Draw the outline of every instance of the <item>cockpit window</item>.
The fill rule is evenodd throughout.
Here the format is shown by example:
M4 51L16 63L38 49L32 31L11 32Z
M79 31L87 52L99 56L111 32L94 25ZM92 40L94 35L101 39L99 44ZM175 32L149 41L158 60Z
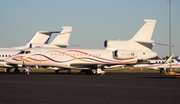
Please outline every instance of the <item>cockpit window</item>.
M19 52L19 54L30 54L32 52L28 51L23 51Z
M24 54L25 51L21 51L21 52L18 53L20 54Z
M30 51L25 51L25 54L30 54Z

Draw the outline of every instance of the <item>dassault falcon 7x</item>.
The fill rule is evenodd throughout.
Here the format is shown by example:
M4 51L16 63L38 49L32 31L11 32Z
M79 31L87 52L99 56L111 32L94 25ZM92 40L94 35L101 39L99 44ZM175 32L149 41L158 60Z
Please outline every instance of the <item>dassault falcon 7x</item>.
M68 46L68 43L69 39L72 29L72 27L66 26L67 27L64 26L62 31L40 31L36 33L26 45L26 46L15 47L9 48L0 48L0 67L4 68L5 72L9 72L11 68L15 67L14 68L14 72L17 73L19 73L18 65L12 65L14 66L10 65L6 65L8 64L4 61L7 57L9 57L18 53L22 50L20 49L25 49L31 47L37 48L48 47L53 47L64 48ZM49 43L49 39L50 39L52 33L59 33L54 39L51 43ZM19 65L19 66L23 66L21 65Z
M79 69L85 71L86 74L90 74L94 73L99 74L104 74L105 72L105 67L108 66L120 65L133 64L138 62L139 61L146 60L157 56L157 53L152 51L152 43L153 41L151 39L154 28L156 21L157 20L143 20L146 22L143 26L135 35L132 39L126 41L122 41L114 46L113 45L115 44L111 44L112 46L108 49L73 49L51 48L32 48L24 50L23 50L18 54L6 59L6 62L11 65L15 64L19 64L23 65L26 73L29 74L30 69L31 68L27 66L49 67L52 67L57 68L56 72L57 72L61 69ZM122 46L123 47L118 47L118 46Z

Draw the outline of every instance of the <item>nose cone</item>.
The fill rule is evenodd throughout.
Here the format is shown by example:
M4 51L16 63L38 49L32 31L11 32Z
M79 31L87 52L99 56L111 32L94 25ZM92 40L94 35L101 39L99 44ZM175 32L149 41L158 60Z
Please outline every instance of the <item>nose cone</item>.
M10 63L12 63L12 58L10 57L8 58L7 59L6 57L5 62Z
M154 58L158 55L157 54L156 52L151 52L149 53L147 58L145 58L146 60Z
M157 56L157 53L156 52L148 51L147 52L143 52L143 55L139 55L139 59L147 60L153 58Z
M156 57L157 55L157 53L155 52L152 53L152 58Z

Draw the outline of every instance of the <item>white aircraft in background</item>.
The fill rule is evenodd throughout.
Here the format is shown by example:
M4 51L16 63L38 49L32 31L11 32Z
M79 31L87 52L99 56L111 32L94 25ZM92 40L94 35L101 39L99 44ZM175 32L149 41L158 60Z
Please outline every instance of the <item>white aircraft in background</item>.
M132 67L147 68L148 68L156 70L160 70L160 73L165 73L170 71L169 68L170 68L170 64L171 64L171 68L173 69L177 69L180 68L180 59L176 58L177 59L172 59L173 55L173 54L166 60L147 60L143 63L141 64L137 64Z
M19 64L23 65L26 73L29 74L30 69L31 68L27 66L51 67L52 67L56 68L56 72L60 71L57 69L79 69L84 70L86 74L90 74L94 73L99 74L103 74L105 73L104 69L108 66L122 65L131 64L137 63L139 61L146 60L157 56L157 53L156 53L151 50L153 45L152 44L153 41L151 39L154 28L156 21L157 20L145 20L146 23L144 25L132 39L125 41L119 41L114 43L117 43L112 45L106 44L108 45L108 49L74 49L42 48L32 48L21 51L20 53L11 57L5 60L11 65L16 64L20 65Z
M29 44L30 49L31 48L35 47L33 48L40 48L49 47L53 48L52 47L57 48L61 47L59 48L65 48L70 44L68 42L72 31L72 27L68 26L64 27L66 26L62 27L63 29L63 30L58 32L59 33L60 32L60 34L55 38L54 39L50 44L44 44L34 43L36 42Z
M11 48L0 48L0 67L5 69L6 73L7 71L8 73L13 66L15 70L14 71L15 73L19 73L19 71L18 67L21 67L21 65L16 65L10 66L12 65L7 65L7 62L6 64L5 59L20 52L22 50L20 49L25 49L31 47L35 48L50 47L64 48L68 46L68 43L69 39L72 29L72 27L61 27L64 29L61 31L40 31L36 33L26 45L26 46L15 47ZM59 33L55 38L50 44L48 44L52 33Z

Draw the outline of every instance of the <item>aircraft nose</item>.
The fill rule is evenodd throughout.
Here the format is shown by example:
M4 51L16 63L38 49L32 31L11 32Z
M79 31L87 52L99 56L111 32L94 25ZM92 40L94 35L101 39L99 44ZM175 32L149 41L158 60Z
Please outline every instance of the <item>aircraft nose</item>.
M158 56L157 55L156 51L155 53L154 51L154 57Z
M13 57L8 57L10 58L6 58L5 61L6 62L12 64L16 64L16 61L11 58Z
M10 63L11 63L11 58L7 58L6 57L5 62Z

